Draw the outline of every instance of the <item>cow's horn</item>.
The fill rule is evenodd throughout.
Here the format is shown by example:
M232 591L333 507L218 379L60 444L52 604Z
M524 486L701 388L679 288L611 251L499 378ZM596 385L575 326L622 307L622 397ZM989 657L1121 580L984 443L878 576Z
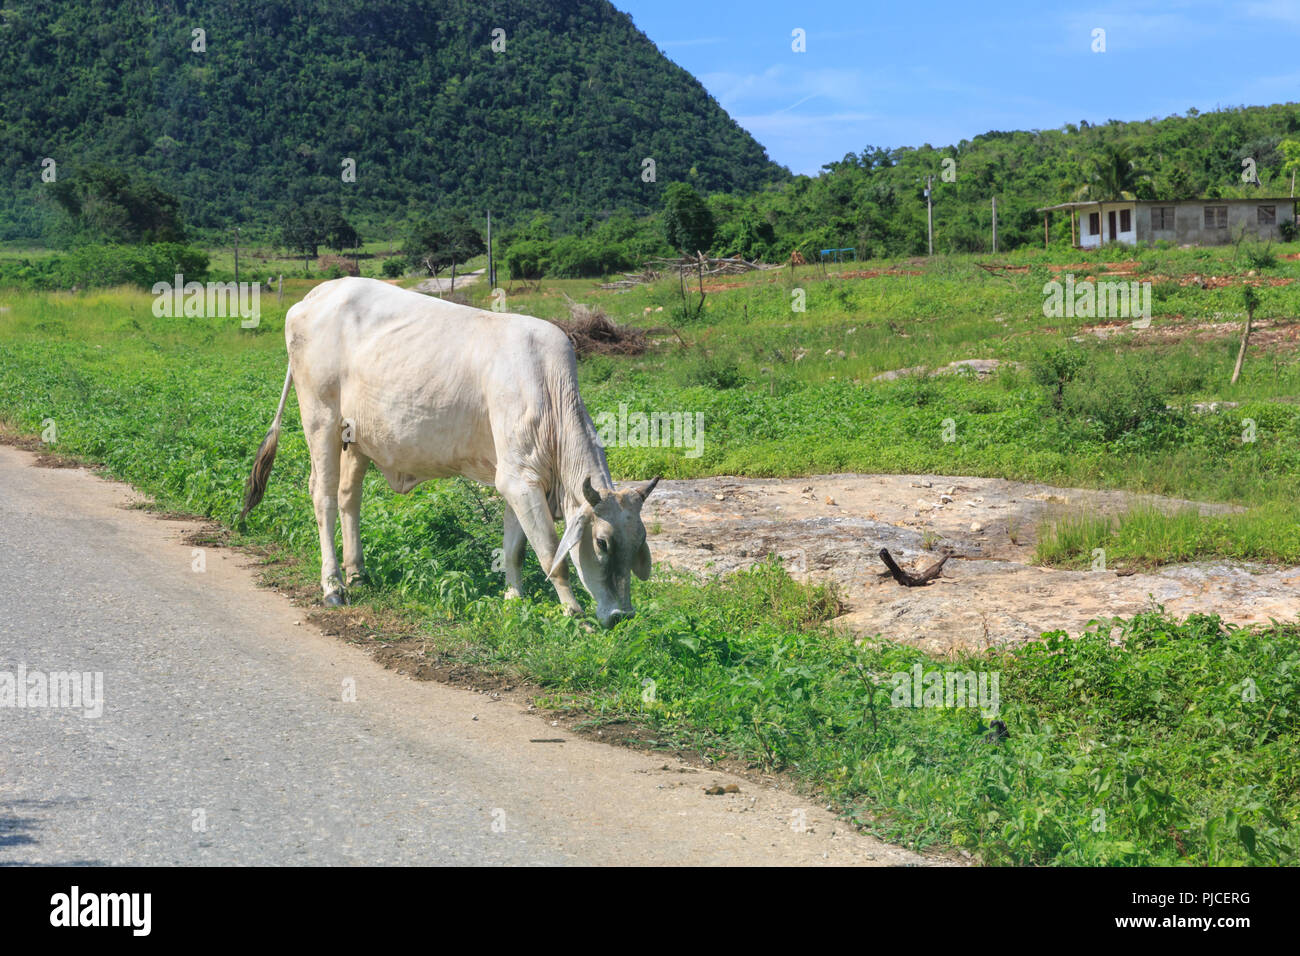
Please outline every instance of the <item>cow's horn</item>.
M635 490L643 501L650 495L660 480L660 476L655 476L643 486Z
M594 507L600 504L600 494L593 488L590 477L588 476L583 479L582 492L584 497L590 505Z

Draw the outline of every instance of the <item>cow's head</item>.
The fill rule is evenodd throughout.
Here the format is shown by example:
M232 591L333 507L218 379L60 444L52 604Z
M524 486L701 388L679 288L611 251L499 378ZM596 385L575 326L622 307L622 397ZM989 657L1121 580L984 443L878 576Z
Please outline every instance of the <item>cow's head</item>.
M641 516L642 505L659 480L658 476L641 486L622 491L596 491L589 477L584 479L580 509L568 517L564 535L559 544L550 574L554 575L569 554L573 553L579 578L596 601L596 615L602 626L608 627L635 615L630 596L630 574L634 573L644 581L650 576L651 557Z

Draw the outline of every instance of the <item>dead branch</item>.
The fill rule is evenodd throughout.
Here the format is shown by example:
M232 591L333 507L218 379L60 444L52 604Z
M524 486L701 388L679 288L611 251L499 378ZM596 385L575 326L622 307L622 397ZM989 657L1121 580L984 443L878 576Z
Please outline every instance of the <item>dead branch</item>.
M908 587L915 587L922 586L939 577L943 567L950 556L946 554L938 561L919 575L914 575L901 569L886 548L882 548L879 553L880 558L885 564L893 578L901 585Z

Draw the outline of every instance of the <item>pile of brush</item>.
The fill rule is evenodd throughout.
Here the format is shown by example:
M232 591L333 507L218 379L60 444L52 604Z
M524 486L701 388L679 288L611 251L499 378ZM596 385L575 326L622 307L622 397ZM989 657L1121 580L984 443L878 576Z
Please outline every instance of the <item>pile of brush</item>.
M648 345L647 330L615 324L602 310L570 300L570 318L566 320L556 320L556 324L567 334L579 358L592 355L638 355L644 353Z

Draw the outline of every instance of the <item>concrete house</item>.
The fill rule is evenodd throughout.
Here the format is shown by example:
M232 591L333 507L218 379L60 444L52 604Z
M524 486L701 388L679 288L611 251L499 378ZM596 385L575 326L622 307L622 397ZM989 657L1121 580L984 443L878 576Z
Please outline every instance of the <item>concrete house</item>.
M1214 245L1233 242L1244 232L1247 237L1263 240L1280 240L1279 223L1295 220L1295 198L1253 198L1186 199L1182 200L1131 200L1071 202L1037 209L1044 214L1044 235L1047 242L1050 213L1064 210L1071 216L1071 241L1080 248L1094 248L1103 243L1115 241L1131 245L1165 239L1181 245Z

